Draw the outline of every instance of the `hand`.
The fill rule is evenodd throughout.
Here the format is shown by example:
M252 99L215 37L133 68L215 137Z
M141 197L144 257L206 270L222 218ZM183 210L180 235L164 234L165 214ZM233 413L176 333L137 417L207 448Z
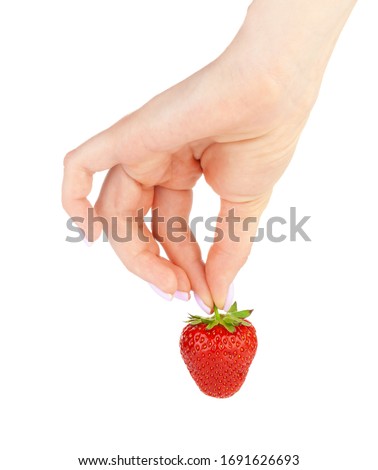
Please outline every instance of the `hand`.
M289 163L301 132L316 98L324 70L333 46L349 11L346 7L332 10L335 16L342 18L319 38L312 35L308 27L297 32L305 43L304 51L298 51L297 40L289 35L282 37L282 19L291 25L279 8L287 8L287 2L276 1L276 11L268 16L266 2L255 1L249 10L246 21L230 47L215 61L189 78L154 98L143 107L83 144L66 156L63 189L63 204L69 215L82 217L84 222L80 225L88 236L88 210L91 206L86 198L91 190L92 176L95 172L110 169L94 208L96 216L104 217L110 228L112 218L116 221L114 229L107 231L109 240L117 254L128 269L156 287L169 299L174 295L186 299L192 289L202 301L203 308L210 313L214 303L221 308L227 308L231 300L227 293L234 278L250 253L251 237L255 234L260 216L267 204L274 185ZM159 210L159 216L166 220L176 215L188 221L192 198L192 189L202 172L209 184L220 197L221 202L219 227L224 233L223 239L213 244L205 266L197 243L192 242L190 231L187 227L183 241L177 242L167 239L167 225L153 223L153 236L137 216L140 208L145 215L150 208ZM235 234L241 241L232 241L225 218L232 209L241 222L235 226ZM120 237L126 235L126 217L133 217L131 242L118 242L113 230ZM160 256L156 238L160 240L169 260ZM93 236L98 239L102 227L97 223ZM300 10L306 2L291 0ZM243 226L243 221L250 217L256 220ZM322 0L324 10L334 8ZM141 240L140 232L149 240ZM326 15L328 20L332 17L329 10ZM285 53L282 61L282 47Z

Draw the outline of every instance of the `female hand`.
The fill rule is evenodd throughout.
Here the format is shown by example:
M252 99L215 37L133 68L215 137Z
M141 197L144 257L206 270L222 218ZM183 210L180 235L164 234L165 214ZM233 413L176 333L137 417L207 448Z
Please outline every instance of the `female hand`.
M109 240L117 254L128 269L156 287L165 298L189 298L190 289L194 291L203 309L210 313L214 303L221 308L229 308L231 300L230 286L237 273L248 257L259 218L267 204L274 185L288 165L318 92L324 70L338 35L355 2L351 0L340 0L336 5L328 0L321 0L314 5L308 0L273 0L269 2L256 0L249 9L245 23L228 49L216 60L184 81L154 98L141 108L70 152L65 159L65 173L63 185L63 204L70 216L82 217L83 223L79 225L89 237L88 210L91 206L88 199L94 172L110 169L94 208L94 215L103 217L112 229L107 230ZM188 221L192 200L192 189L203 172L208 183L220 197L219 228L223 230L224 237L212 245L205 265L202 260L198 244L194 242L187 226L180 242L168 237L166 221L172 217L180 217ZM164 218L164 223L151 222L154 228L152 235L140 218L140 208L145 215L151 209L158 209L158 216ZM226 217L231 212L240 219L231 237ZM125 221L132 216L132 240L128 242L116 241L130 230ZM92 239L99 238L102 227L96 223ZM159 255L159 243L163 246L169 261ZM242 224L249 217L249 224Z

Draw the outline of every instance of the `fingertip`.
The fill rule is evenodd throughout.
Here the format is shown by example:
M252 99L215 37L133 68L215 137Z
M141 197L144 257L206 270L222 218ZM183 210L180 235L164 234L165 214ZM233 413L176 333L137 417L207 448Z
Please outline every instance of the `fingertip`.
M214 303L219 309L223 309L226 303L227 296L228 292L232 279L229 279L225 272L219 269L218 265L214 265L211 258L208 258L206 265L206 276L211 295Z
M89 240L85 237L83 240L85 244L87 247L91 247L92 246L94 242L87 241Z
M158 295L162 298L168 301L172 301L173 299L173 295L169 293L165 292L155 285L151 283L149 283L149 285L157 295Z
M154 286L162 292L170 296L169 300L173 299L174 295L178 290L178 281L176 276L174 272L170 269L166 269L166 271L163 276L159 276L154 278L146 279L150 284L152 288ZM168 296L167 299L168 301Z
M78 216L76 215L71 217L71 224L80 230L81 236L84 243L88 246L92 246L95 241L99 239L105 227L95 219L99 218L93 208L93 215L92 219L94 222L89 223L88 211L93 207L89 206L86 212L81 212L83 216Z
M232 305L234 300L234 283L231 283L231 284L228 289L226 297L224 304L222 309L225 311L228 311Z
M194 297L199 307L206 313L210 315L212 310L209 306L204 303L200 296L196 293L194 293Z
M172 298L174 294L178 289L178 279L174 270L167 260L156 255L149 251L146 251L139 254L138 256L125 259L125 264L128 270L132 272L149 283L155 286L163 292L172 296ZM122 252L118 251L119 256L122 258Z
M188 292L178 290L174 293L173 297L178 299L179 300L185 301L189 301L190 297L190 293Z

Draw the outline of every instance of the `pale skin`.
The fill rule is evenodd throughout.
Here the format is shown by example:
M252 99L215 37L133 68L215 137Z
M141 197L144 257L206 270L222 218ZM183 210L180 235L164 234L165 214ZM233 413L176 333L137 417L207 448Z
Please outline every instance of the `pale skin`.
M181 216L188 220L192 202L192 188L203 173L207 182L220 198L220 216L225 216L230 209L235 209L235 215L242 218L254 217L258 220L267 204L275 184L289 164L304 125L315 102L326 66L335 44L356 0L255 0L249 9L245 21L236 37L223 54L207 66L185 80L155 97L141 108L127 116L66 155L63 187L63 205L69 215L83 217L83 224L77 224L88 234L87 219L92 178L95 172L109 170L95 207L95 214L107 218L116 217L119 222L118 233L123 234L125 216L137 216L138 209L158 208L162 217ZM194 291L211 310L214 305L224 308L229 286L248 258L252 244L249 238L256 233L257 223L248 224L248 232L241 230L241 223L235 228L240 242L230 240L223 222L225 237L211 247L207 260L203 262L198 244L189 241L189 231L182 242L165 241L161 243L168 259L159 254L159 245L145 225L143 231L150 238L148 243L139 239L135 222L132 242L118 242L109 237L115 251L127 269L168 294ZM159 223L159 232L154 236L164 237L165 225ZM93 239L100 237L101 225L96 224Z

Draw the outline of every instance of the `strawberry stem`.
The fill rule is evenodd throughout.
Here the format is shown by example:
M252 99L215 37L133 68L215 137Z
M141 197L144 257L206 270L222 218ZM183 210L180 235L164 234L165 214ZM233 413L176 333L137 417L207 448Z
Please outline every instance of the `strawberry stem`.
M195 315L190 315L187 321L190 325L206 324L206 329L209 330L218 325L221 325L231 333L235 332L237 327L241 325L248 326L252 326L249 322L244 319L251 315L253 310L244 310L238 311L237 307L237 303L235 302L226 313L222 314L220 313L218 308L214 305L214 314L211 316L203 317Z
M217 306L214 305L214 313L215 319L219 322L221 321L221 317L218 309Z

